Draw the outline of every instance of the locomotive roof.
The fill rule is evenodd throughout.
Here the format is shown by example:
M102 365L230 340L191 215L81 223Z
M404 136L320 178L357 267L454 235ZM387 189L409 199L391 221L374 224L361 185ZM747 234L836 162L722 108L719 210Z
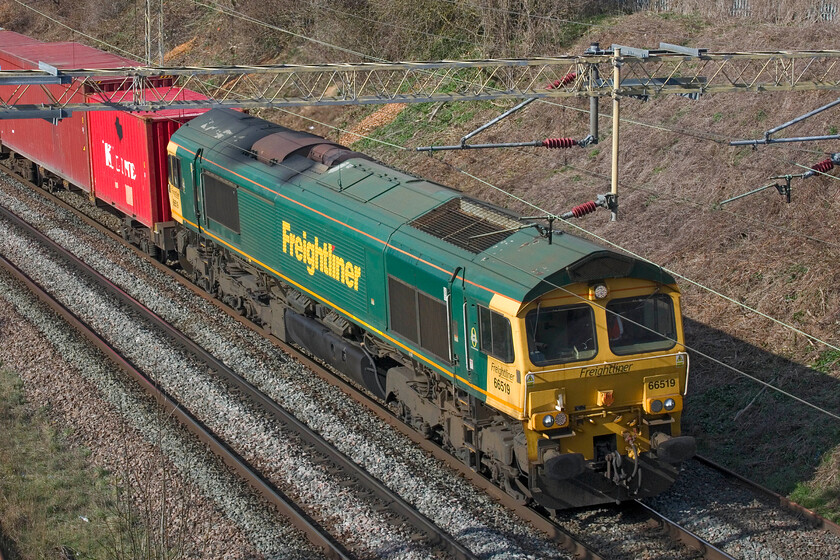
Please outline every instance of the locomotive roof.
M249 183L261 186L291 184L317 199L323 206L322 215L341 219L393 246L435 261L446 270L454 270L468 262L467 271L470 280L525 304L558 287L573 283L628 276L672 285L675 280L658 266L611 251L570 234L555 233L551 245L534 224L508 211L466 196L462 192L391 168L315 135L294 131L240 112L227 109L214 109L188 122L172 139L190 150L203 149L203 157L221 159ZM342 156L324 163L309 159L310 150L319 154L341 151ZM266 158L264 150L256 150L268 143L272 148L272 158Z

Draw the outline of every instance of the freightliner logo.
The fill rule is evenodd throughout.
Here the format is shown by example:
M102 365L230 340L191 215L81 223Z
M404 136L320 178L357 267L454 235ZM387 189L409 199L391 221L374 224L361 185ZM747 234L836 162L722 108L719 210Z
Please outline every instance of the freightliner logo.
M609 375L613 375L627 373L632 369L633 364L608 364L594 367L587 367L581 368L580 375L579 377L597 377Z
M301 231L300 235L291 232L292 227L288 222L282 221L282 247L283 253L305 264L307 272L311 276L318 271L358 292L362 269L351 262L334 254L334 245L327 242L321 243L316 235L312 241L308 240L306 231Z

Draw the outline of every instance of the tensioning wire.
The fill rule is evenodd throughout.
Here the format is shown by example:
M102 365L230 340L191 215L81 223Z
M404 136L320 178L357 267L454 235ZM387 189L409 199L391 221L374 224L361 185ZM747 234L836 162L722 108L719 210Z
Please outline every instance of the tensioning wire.
M790 228L780 226L764 221L755 219L717 205L713 207L716 211L723 212L737 219L748 223L777 231L786 235L794 235L810 241L832 247L840 248L840 244L812 236ZM682 203L694 206L703 210L708 210L712 208L708 205L684 196L680 196L668 195L670 198ZM658 196L664 196L659 191L642 185L636 185L630 184L625 181L620 181L618 185L631 190L646 192ZM578 167L571 164L564 164L564 166L606 181L610 180L605 174L592 170Z
M643 256L621 246L604 237L591 232L580 226L568 220L562 220L568 225L602 242L620 250L638 259L660 267L665 271L709 293L717 296L746 310L763 317L808 339L840 352L840 348L819 338L756 309L744 304L729 296L677 272L661 266ZM550 216L559 217L526 200L468 172L454 165L444 162L461 173L509 197Z

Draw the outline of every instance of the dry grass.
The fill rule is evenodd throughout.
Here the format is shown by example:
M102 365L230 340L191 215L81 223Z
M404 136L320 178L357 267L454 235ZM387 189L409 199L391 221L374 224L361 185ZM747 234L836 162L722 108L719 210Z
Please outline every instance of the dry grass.
M668 12L686 15L696 15L712 21L719 21L728 19L784 25L822 22L834 17L837 11L837 5L833 6L831 2L815 2L808 0L752 0L737 2L711 2L703 0L669 0L665 3L668 7Z
M366 117L339 136L338 143L346 146L350 146L377 129L393 122L406 106L404 103L395 103L382 106L382 107Z
M83 452L69 447L64 437L52 428L44 411L31 411L24 400L20 378L5 369L0 369L0 429L4 442L0 448L0 534L0 546L10 559L58 558L65 549L80 551L95 557L105 553L101 544L110 536L100 523L85 521L102 519L107 515L100 506L108 500L108 480L100 472L86 466Z
M164 55L164 62L169 63L181 57L188 55L192 50L197 41L197 37L194 37L189 40L176 46Z

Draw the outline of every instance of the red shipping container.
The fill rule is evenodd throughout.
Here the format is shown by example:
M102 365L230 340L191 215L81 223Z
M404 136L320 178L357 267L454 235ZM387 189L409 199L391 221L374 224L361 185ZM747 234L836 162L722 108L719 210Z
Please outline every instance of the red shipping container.
M35 162L53 173L88 192L92 189L89 157L86 113L77 112L55 124L42 119L0 120L0 139L3 145ZM77 43L57 43L25 42L26 36L19 36L25 44L17 43L0 46L0 69L22 69L37 68L40 61L60 69L107 68L138 66L138 62ZM89 94L78 82L65 85L50 85L45 87L53 97L64 102L85 102ZM26 104L50 103L49 94L38 86L17 89L23 92L17 103ZM122 79L108 78L103 82L115 86L122 83ZM18 86L4 86L4 95ZM10 43L16 37L8 36Z
M0 29L0 47L24 45L34 43L40 43L41 41L15 32L3 29ZM8 70L9 68L0 67L0 70ZM12 69L18 69L16 68L10 68Z
M89 113L89 129L93 182L97 198L112 205L128 216L150 228L154 228L154 224L171 220L168 196L167 169L167 145L172 135L182 124L207 111L207 109L193 109L131 113L116 111L98 111ZM205 96L189 90L167 90L166 100L206 100ZM92 101L119 100L125 91L91 96Z

